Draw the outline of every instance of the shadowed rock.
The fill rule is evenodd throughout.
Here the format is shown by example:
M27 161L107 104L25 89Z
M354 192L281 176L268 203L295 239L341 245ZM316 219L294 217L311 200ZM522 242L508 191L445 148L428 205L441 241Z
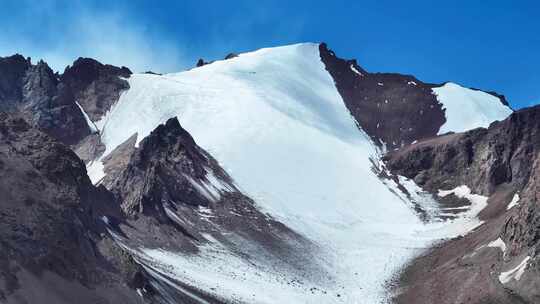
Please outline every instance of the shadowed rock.
M94 187L87 176L84 163L67 147L27 124L23 119L0 113L0 205L0 292L0 303L117 303L137 303L139 298L134 289L146 286L146 280L135 279L144 273L128 254L121 249L107 236L105 224L102 219L121 220L121 213L107 189Z
M538 260L540 249L540 194L540 105L515 112L503 121L494 123L487 129L478 129L458 134L451 134L423 141L388 154L385 158L388 167L395 173L411 178L434 194L440 189L451 189L461 185L468 185L474 192L489 196L488 205L479 216L485 223L464 237L455 239L431 249L411 264L401 275L402 291L396 298L396 303L455 303L461 299L467 299L466 303L535 303L540 295L540 268ZM499 275L503 272L516 267L526 256L530 257L522 278L504 283L500 282ZM507 248L504 253L499 249L485 246L499 237ZM508 205L517 193L520 203L508 210Z

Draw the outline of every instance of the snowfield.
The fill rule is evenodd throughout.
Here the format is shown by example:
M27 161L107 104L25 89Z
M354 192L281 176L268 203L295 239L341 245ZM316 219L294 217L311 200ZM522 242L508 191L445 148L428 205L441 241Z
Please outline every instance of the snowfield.
M385 286L408 260L432 242L455 234L457 229L445 229L445 223L426 224L421 222L406 199L395 194L397 186L382 182L372 170L370 158L377 159L380 153L363 131L359 130L345 106L320 58L317 44L300 44L260 50L184 72L166 75L135 74L128 79L130 87L106 116L97 124L108 154L136 132L138 143L159 124L175 116L201 147L213 155L234 179L237 186L255 201L260 209L320 246L320 251L316 255L332 276L301 284L290 284L296 279L277 269L243 260L240 256L228 252L217 243L201 248L201 255L189 256L157 249L143 249L144 259L151 260L155 271L168 274L212 294L247 303L386 303L388 295ZM493 116L481 116L493 105L480 106L486 96L467 95L476 105L455 104L463 109L457 116L449 98L466 96L451 83L438 90L437 94L446 107L448 121L443 131L457 131L487 123ZM93 176L102 178L98 159L93 166ZM479 224L470 211L464 221L473 220L472 226ZM474 115L480 115L480 121L469 124L467 120ZM500 110L494 117L501 118L507 112Z
M448 132L461 132L481 127L487 128L493 121L502 120L511 114L512 110L509 107L502 104L499 98L487 93L463 87L457 84L449 82L440 87L432 89L438 100L442 104L445 111L446 122L440 129L438 134L444 134Z

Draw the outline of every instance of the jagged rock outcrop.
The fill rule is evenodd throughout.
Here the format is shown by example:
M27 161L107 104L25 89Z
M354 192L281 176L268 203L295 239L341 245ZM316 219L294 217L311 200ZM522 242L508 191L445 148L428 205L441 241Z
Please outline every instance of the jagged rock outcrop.
M72 65L67 67L60 78L61 82L68 86L72 89L75 100L82 106L91 120L95 122L102 118L110 108L119 98L121 92L129 88L128 82L121 78L127 78L133 73L127 68L103 64L91 58L78 58Z
M24 59L20 54L0 59L0 102L2 110L10 112L20 112L27 121L66 144L72 145L91 133L80 110L73 101L73 95L71 90L59 81L58 76L43 61L39 61L36 65L32 65L29 59Z
M22 91L22 107L19 108L30 123L53 137L66 144L71 145L76 143L91 133L88 125L80 109L74 102L74 98L72 90L64 84L60 82L57 77L45 62L41 61L34 66L32 66L27 70Z
M538 204L540 171L538 166L540 157L540 105L515 112L503 122L495 122L487 129L478 129L459 134L450 134L418 143L390 153L385 158L387 165L393 172L413 179L425 189L435 193L440 189L452 189L461 185L468 185L474 192L489 196L488 206L479 216L486 223L467 235L436 247L414 262L404 273L402 278L410 287L406 292L398 297L398 303L408 303L413 299L426 298L421 303L456 303L457 299L470 303L536 303L540 295L537 290L540 285L538 261L540 248ZM530 257L520 280L501 281L500 274L515 267L526 257ZM500 237L505 246L504 252L488 251L486 244ZM508 206L513 199L519 202L516 207ZM424 272L426 267L433 269L428 273ZM431 290L441 290L432 294Z
M140 301L135 289L146 287L144 273L127 252L118 247L108 235L103 218L120 222L122 218L119 206L112 201L112 196L104 187L94 188L86 174L84 163L67 147L29 125L21 118L0 113L0 209L0 303L136 303Z
M27 69L31 66L30 59L26 59L21 55L17 54L9 57L4 57L0 58L0 110L7 111L11 110L12 108L22 100L22 93L23 79L26 74Z
M199 59L198 60L196 64L196 67L200 67L210 63L206 62L201 58Z
M224 58L226 60L232 59L233 58L238 57L238 54L234 53L230 52L232 53L227 54Z
M164 124L159 126L148 136L141 141L139 149L135 149L121 175L115 180L106 185L115 192L121 199L124 211L128 214L139 214L166 216L162 206L174 202L195 206L203 206L207 207L219 199L221 190L235 191L231 178L222 170L216 160L197 145L189 133L182 128L176 118L171 118ZM212 184L213 181L220 184Z
M120 68L109 65L104 65L92 59L80 58L61 75L54 73L46 63L41 61L33 65L29 59L25 59L20 54L9 57L0 58L0 110L20 113L31 125L40 129L63 143L91 153L80 153L86 159L92 159L99 154L99 142L84 139L93 133L82 111L86 113L92 122L98 121L118 99L122 91L129 88L127 81L123 79L131 75L131 71L124 67ZM89 147L89 141L93 146Z

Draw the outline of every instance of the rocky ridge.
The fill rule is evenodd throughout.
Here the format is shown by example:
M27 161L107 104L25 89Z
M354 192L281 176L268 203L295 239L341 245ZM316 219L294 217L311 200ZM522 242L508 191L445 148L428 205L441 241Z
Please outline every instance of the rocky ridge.
M27 124L22 118L0 113L0 187L2 196L0 200L1 228L0 255L2 259L0 266L0 300L4 303L36 303L41 302L68 303L125 302L136 303L140 301L134 290L145 286L144 272L125 251L118 247L107 235L103 217L121 220L121 212L109 192L102 187L94 187L86 174L84 163L67 147Z
M434 248L415 261L401 276L408 289L397 297L397 303L411 303L412 299L424 299L422 303L455 303L462 301L469 303L536 303L540 296L537 291L539 269L537 265L539 243L538 232L538 160L540 149L540 106L519 110L502 122L493 123L488 129L476 129L465 133L451 134L423 141L386 155L387 166L395 173L414 179L416 183L436 195L439 190L451 189L466 184L472 191L489 197L488 205L479 216L485 223L463 238L455 239ZM523 262L528 257L524 271L519 279L503 280L501 275ZM486 246L497 239L505 246L501 249ZM424 268L431 268L431 272L425 272Z

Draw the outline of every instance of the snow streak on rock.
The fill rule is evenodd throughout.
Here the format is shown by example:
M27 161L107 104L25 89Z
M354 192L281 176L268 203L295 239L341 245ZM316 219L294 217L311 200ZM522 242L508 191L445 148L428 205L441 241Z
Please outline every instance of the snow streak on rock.
M502 272L499 276L499 280L502 284L506 284L513 280L519 281L524 273L525 270L527 266L528 261L530 260L530 256L528 256L523 259L521 263L516 266L516 267L505 272Z

